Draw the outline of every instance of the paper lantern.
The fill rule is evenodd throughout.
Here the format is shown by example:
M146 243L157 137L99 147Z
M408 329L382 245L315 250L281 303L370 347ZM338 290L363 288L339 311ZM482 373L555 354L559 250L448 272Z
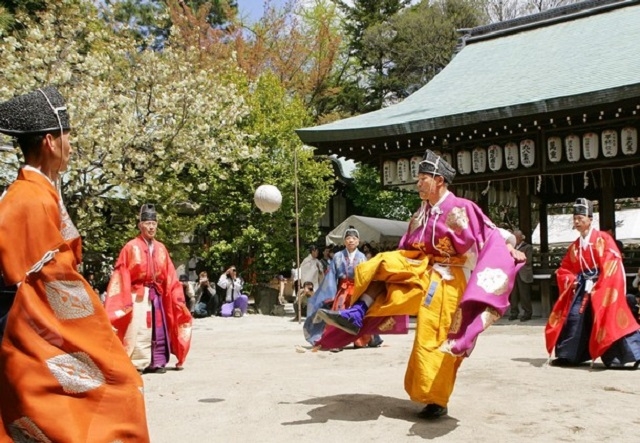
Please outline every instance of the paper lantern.
M598 133L590 132L583 135L582 141L583 153L585 160L590 160L597 159L598 155L599 145L599 138Z
M573 134L565 137L565 149L568 162L576 162L580 160L580 139L577 135Z
M463 175L470 174L471 170L471 152L463 150L457 153L457 161L458 171Z
M386 160L383 164L383 185L390 185L396 182L396 162L391 160Z
M397 162L397 179L399 184L404 184L409 182L410 172L410 164L408 159L401 158Z
M494 172L500 170L502 166L503 159L503 155L502 148L498 145L492 145L488 147L488 161L489 169Z
M637 129L634 127L626 127L621 130L621 137L622 151L624 155L635 155L637 151L637 145L638 147L637 138Z
M418 180L418 176L420 163L422 161L422 157L420 156L414 156L410 158L411 178L414 182Z
M472 168L474 173L484 173L486 169L486 159L487 161L486 151L480 147L475 147L472 152Z
M507 169L514 170L518 168L519 160L519 149L516 143L511 142L506 144L504 149L505 153L505 161Z
M561 161L562 157L562 140L559 136L555 136L547 138L547 147L548 157L549 161L553 163L557 163Z
M604 157L608 158L615 157L618 152L618 135L616 130L609 129L602 132L601 144Z
M254 201L256 205L262 212L271 213L279 209L282 202L282 196L278 188L272 185L261 185L256 190L254 196Z
M453 165L451 153L445 152L441 154L441 158L445 161L450 165Z
M535 159L535 142L530 139L525 139L520 142L520 162L524 167L528 168L534 165Z

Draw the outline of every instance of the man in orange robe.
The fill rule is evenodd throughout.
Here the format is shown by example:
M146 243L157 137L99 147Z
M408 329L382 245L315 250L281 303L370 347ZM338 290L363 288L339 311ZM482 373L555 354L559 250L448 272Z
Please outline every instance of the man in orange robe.
M555 350L556 359L551 364L559 366L576 365L589 360L595 361L599 356L606 366L621 365L631 362L640 363L640 336L639 327L626 301L625 292L625 273L620 252L613 238L605 232L600 231L592 227L593 203L585 198L579 198L574 205L573 225L581 235L570 246L556 273L560 295L551 312L545 331L546 345L549 355Z
M0 305L0 442L23 441L58 442L149 442L141 379L114 333L97 294L77 270L81 257L81 239L64 206L57 185L61 173L66 170L71 152L69 140L70 124L63 98L55 87L46 87L0 104L0 132L14 136L27 164L20 169L17 179L0 199L0 268L4 281Z
M184 293L175 268L165 245L154 238L157 232L157 214L154 205L146 204L141 208L138 226L141 234L127 243L121 251L107 289L105 304L109 317L134 365L140 372L163 373L172 353L177 357L176 370L181 369L190 347L192 318L185 302Z

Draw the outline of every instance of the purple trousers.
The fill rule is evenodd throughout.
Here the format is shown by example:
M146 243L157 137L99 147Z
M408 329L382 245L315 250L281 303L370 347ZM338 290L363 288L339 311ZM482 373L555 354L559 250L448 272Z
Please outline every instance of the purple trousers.
M170 345L166 328L166 321L162 304L161 299L155 288L149 288L149 298L152 306L151 315L152 342L151 351L151 360L150 367L155 368L164 367L168 363L170 356Z
M241 315L243 315L246 313L248 305L248 295L241 294L234 301L224 303L221 308L221 317L229 317L233 316L234 309L240 309Z

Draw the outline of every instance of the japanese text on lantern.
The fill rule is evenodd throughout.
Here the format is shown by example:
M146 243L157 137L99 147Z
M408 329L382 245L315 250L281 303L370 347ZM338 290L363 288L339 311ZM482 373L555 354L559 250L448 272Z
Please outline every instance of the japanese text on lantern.
M637 131L635 127L626 127L621 130L622 150L623 154L628 155L634 155L637 150Z
M486 151L482 148L478 147L472 150L472 165L474 173L484 173L486 169Z
M502 166L502 148L498 145L492 145L488 147L488 159L489 169L492 171L498 171Z
M580 160L580 138L576 135L570 135L565 138L565 145L566 155L569 162L576 162Z
M562 157L561 142L561 138L556 136L552 137L549 137L547 141L548 151L548 158L550 162L556 163L560 161Z
M518 147L515 143L511 142L505 145L505 163L507 168L511 170L517 169L518 165Z
M597 133L590 132L583 135L583 155L586 160L596 159L598 157L599 143L599 138Z
M534 150L535 146L535 142L529 139L525 139L520 142L520 163L527 168L533 166L535 159L535 154Z
M618 139L616 130L604 130L602 133L602 149L604 157L616 157L618 150Z

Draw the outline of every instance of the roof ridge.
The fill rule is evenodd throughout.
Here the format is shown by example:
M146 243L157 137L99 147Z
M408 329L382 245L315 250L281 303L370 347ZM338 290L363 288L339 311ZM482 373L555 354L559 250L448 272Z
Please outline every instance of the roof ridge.
M476 27L472 28L458 30L462 35L459 40L456 50L456 54L468 43L500 37L506 34L518 32L529 29L546 26L560 22L602 13L607 11L640 3L640 0L587 0L580 2L566 5L540 12L504 21Z

